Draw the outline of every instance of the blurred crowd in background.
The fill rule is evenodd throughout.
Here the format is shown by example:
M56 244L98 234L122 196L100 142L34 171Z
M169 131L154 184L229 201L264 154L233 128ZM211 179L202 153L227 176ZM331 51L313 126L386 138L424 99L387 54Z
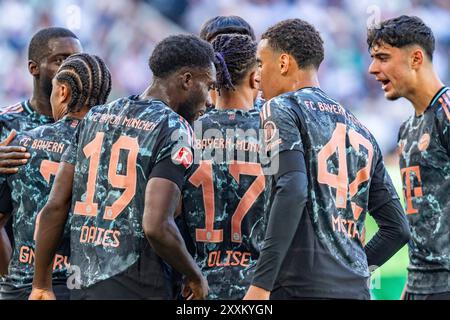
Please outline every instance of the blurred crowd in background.
M0 106L5 106L30 97L32 86L32 79L27 70L27 46L31 37L39 28L49 26L62 26L70 28L79 36L86 52L96 54L105 59L113 75L113 87L112 98L139 93L147 86L152 77L148 67L148 58L156 42L169 35L183 32L198 33L204 21L217 15L239 15L248 21L259 36L270 26L284 19L297 17L313 23L321 33L325 41L326 53L325 61L320 70L321 87L354 113L374 134L386 156L395 150L398 130L401 123L414 112L404 99L394 103L385 101L380 85L366 72L371 61L366 42L366 30L369 23L403 14L416 15L422 18L434 31L437 41L435 60L436 69L445 83L450 84L449 62L450 44L450 0L405 0L399 1L375 0L160 0L0 0Z

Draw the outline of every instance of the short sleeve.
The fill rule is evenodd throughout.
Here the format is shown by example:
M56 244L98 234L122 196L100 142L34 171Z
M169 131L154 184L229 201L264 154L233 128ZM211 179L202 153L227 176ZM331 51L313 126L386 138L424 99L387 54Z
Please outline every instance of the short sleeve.
M162 129L158 138L159 141L156 145L157 148L156 152L155 165L169 157L171 157L172 161L175 165L182 165L187 169L193 164L193 151L192 147L193 143L193 134L192 129L188 123L180 117L174 120L169 118L166 125Z
M61 161L72 165L76 165L77 159L79 140L80 135L81 131L84 126L84 121L82 120L78 125L75 134L68 145L68 146L62 156Z
M289 99L276 98L269 101L264 105L260 114L262 119L263 139L264 137L263 145L272 151L277 150L271 154L273 156L284 151L299 151L303 152L303 145L299 125L298 117L297 115L290 105Z
M261 145L263 149L260 153L260 161L263 166L265 174L270 175L279 174L280 170L284 171L285 168L279 168L279 155L284 152L289 151L295 151L304 152L300 129L300 122L296 113L291 105L289 100L281 98L276 98L267 102L263 107L260 113L261 123Z

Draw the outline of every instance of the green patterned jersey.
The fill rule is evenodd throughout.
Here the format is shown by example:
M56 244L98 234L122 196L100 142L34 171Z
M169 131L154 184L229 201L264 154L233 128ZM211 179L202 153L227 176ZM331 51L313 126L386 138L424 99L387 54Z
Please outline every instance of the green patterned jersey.
M33 278L34 270L36 229L39 224L39 213L46 203L63 153L74 136L79 120L67 117L53 124L48 124L18 135L10 144L26 147L31 154L31 158L27 164L19 168L19 173L8 175L5 182L8 186L11 193L12 205L12 220L14 240L14 251L9 267L9 275L4 281L16 287L30 286ZM67 276L67 269L69 265L69 234L66 228L61 244L57 250L54 262L54 271L53 276L54 280L65 280Z
M34 111L31 107L29 101L25 101L15 105L7 107L0 109L0 141L6 138L10 132L14 129L19 133L27 131L35 128L42 125L51 123L53 122L53 118L46 116L41 115Z
M259 111L254 109L248 112L237 110L215 110L208 113L194 124L195 133L194 152L195 164L191 167L183 192L183 215L192 240L195 244L195 258L203 273L207 278L210 289L210 299L229 299L234 300L243 298L251 282L265 233L266 220L264 207L268 193L265 187L265 179L259 159L260 146L258 133L260 124Z
M381 152L372 134L348 111L318 88L306 88L281 95L267 102L261 112L262 126L265 130L265 147L272 151L272 156L290 150L302 152L305 160L308 179L308 200L294 239L285 258L274 286L274 290L281 287L293 291L293 295L301 297L319 297L361 299L370 298L367 282L370 273L367 259L361 239L366 213L373 210L398 197L383 163ZM267 184L271 189L274 184Z
M423 115L410 117L402 126L399 133L400 164L407 215L410 225L412 239L409 245L410 264L408 268L408 292L418 294L428 294L450 292L450 247L449 243L450 221L450 94L449 88L443 88L437 94L428 108Z
M165 268L161 259L155 254L144 234L142 224L146 186L155 165L169 157L175 160L182 154L192 156L191 146L192 130L187 122L160 100L140 100L137 95L117 100L108 104L94 107L85 117L79 126L75 140L64 157L64 161L75 165L72 203L70 211L71 223L71 262L81 269L81 286L85 288L125 272L143 286L154 286L155 295L166 296Z

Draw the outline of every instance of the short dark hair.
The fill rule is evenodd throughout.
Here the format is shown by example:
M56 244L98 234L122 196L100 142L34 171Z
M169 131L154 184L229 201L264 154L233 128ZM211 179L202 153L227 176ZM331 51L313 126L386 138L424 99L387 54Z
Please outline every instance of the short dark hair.
M76 54L69 57L62 63L55 76L56 80L60 82L65 83L70 86L72 95L71 100L68 105L69 112L77 112L84 106L92 107L106 103L111 90L111 75L109 70L103 60L97 56L84 53Z
M50 40L60 38L73 38L78 40L78 38L73 32L68 29L59 27L48 27L40 30L34 34L30 42L28 50L28 59L36 62L40 62L48 53L49 49L48 44Z
M401 48L412 45L418 45L422 47L432 62L435 48L435 39L432 31L419 17L402 15L398 17L384 21L378 26L374 26L368 30L367 42L370 50L374 45L379 45L383 42L397 48Z
M294 57L300 68L304 69L312 66L317 69L321 66L320 65L324 59L324 50L323 41L319 33L314 26L307 22L300 19L289 19L280 22L277 24L271 27L262 35L262 39L267 39L271 47L276 50L282 52L292 55Z
M234 89L234 86L240 85L246 74L257 65L256 55L257 45L249 36L237 34L224 34L216 37L212 44L217 58L216 68L217 74L216 89L220 90L224 88L228 90Z
M154 76L159 78L163 78L184 67L203 68L207 68L215 61L214 52L212 46L207 42L194 35L176 35L174 36L169 36L157 44L150 58L149 63L150 68Z
M253 29L247 21L242 18L238 16L217 16L209 20L204 23L200 31L200 37L204 40L210 42L214 40L218 35L223 34L241 34L250 36L253 41L256 41L255 33Z

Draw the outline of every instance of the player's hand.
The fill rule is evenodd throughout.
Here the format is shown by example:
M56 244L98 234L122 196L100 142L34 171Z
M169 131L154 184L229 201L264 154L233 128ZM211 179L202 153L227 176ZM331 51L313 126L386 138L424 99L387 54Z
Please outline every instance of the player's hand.
M194 280L186 279L182 290L182 296L187 300L205 300L207 297L209 291L209 287L206 279L202 276L201 276L199 280Z
M14 139L16 135L16 131L12 130L8 137L4 140L0 142L0 174L13 174L18 172L18 167L27 163L30 156L30 154L26 153L26 148L17 146L8 146L10 142Z
M43 289L33 288L28 300L56 300L56 297L51 289Z
M243 300L269 300L270 296L270 291L254 286L250 286Z

